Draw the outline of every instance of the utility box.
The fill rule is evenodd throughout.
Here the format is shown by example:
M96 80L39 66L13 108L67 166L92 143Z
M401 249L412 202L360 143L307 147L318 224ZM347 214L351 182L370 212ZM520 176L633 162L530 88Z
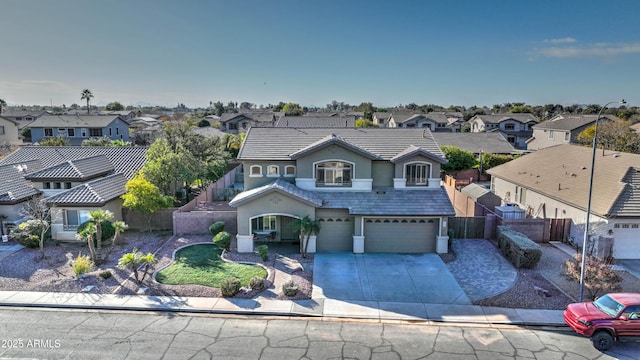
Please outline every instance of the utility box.
M495 210L498 216L499 216L503 219L525 219L525 210L515 206L497 206L496 205Z

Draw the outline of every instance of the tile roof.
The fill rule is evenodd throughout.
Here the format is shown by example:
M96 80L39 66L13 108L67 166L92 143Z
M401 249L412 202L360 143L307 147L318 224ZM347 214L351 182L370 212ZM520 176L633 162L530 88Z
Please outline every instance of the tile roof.
M428 129L381 128L291 128L253 127L248 131L238 156L238 160L291 160L290 155L321 140L329 135L334 134L347 142L384 160L389 160L404 150L410 145L422 148L436 156L444 158L444 155Z
M13 204L27 199L35 195L40 194L40 192L32 186L31 182L25 179L24 175L30 171L36 171L41 168L41 164L39 160L31 160L31 161L12 163L0 164L0 204Z
M125 187L128 180L121 174L114 174L109 176L91 181L50 197L46 200L48 205L63 206L102 206L109 201L119 197L126 192Z
M228 204L235 207L241 204L258 198L270 192L276 191L295 198L316 207L320 206L322 202L315 192L304 190L299 188L293 184L281 179L279 179L274 182L266 185L242 192L232 199Z
M526 188L578 208L586 210L587 204L592 152L591 148L576 145L566 144L541 149L499 166L492 168L487 171L491 175ZM592 212L602 217L614 216L640 216L640 207L637 202L640 196L637 190L640 185L637 171L640 167L640 155L628 153L605 151L598 149L596 154L595 165L596 170L593 179Z
M557 115L547 120L533 126L533 129L564 130L573 130L595 122L597 115ZM602 115L600 119L606 118L610 120L617 120L618 118L612 115Z
M144 165L146 161L146 154L148 147L133 146L115 147L96 147L74 146L25 146L18 149L0 161L0 165L5 164L23 162L38 159L42 162L42 168L48 168L63 163L69 160L74 160L81 159L98 155L105 155L113 165L114 173L122 173L128 178L132 178Z
M530 113L508 113L504 114L498 114L480 115L476 115L468 121L476 119L480 119L487 124L491 123L492 124L497 124L503 121L511 119L523 123L527 123L533 121L533 122L537 121L535 116Z
M99 154L91 157L73 160L69 160L63 163L29 174L25 178L29 180L43 180L50 179L69 180L82 181L106 174L113 171L114 167L107 156L103 154Z
M226 133L212 127L195 127L197 128L192 128L190 131L195 134L201 135L205 137L217 137L222 138Z
M297 159L305 155L325 147L333 144L337 144L347 148L364 156L370 159L375 160L381 160L380 157L360 147L337 135L332 133L317 141L289 155L291 159Z
M67 128L90 127L100 127L102 128L107 126L117 119L119 119L126 123L128 123L117 115L82 115L79 114L75 115L46 115L39 118L30 123L28 127L35 128L52 127Z
M284 116L279 118L275 123L275 127L290 127L295 128L322 127L326 128L331 127L355 127L356 117L346 115L334 116L328 115L324 116L316 115L308 115L306 116Z
M470 151L475 154L479 154L481 150L483 153L505 154L511 154L519 152L499 133L488 132L474 133L460 133L438 132L433 132L432 134L435 140L442 146L455 146L462 149Z
M407 158L417 155L422 155L435 160L443 164L449 161L444 157L435 156L421 147L417 147L411 144L410 146L389 160L393 163L397 163Z

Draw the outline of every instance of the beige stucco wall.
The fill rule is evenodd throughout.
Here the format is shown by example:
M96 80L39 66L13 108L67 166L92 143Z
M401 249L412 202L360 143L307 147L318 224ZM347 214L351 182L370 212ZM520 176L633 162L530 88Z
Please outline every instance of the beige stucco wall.
M303 217L307 215L314 219L315 217L315 208L312 206L295 199L278 191L274 191L257 199L245 203L238 206L237 210L238 228L238 234L243 235L250 235L250 219L257 216L264 215L286 215L294 217Z
M533 133L533 138L527 145L527 150L537 150L552 146L568 143L565 139L566 132L557 130L553 130L554 132L554 138L549 140L549 133L543 129L535 129Z
M297 160L297 177L304 178L314 178L315 174L313 173L314 169L313 164L322 161L341 160L354 163L354 171L353 178L358 179L370 179L372 175L371 165L372 161L369 159L350 150L337 145L331 145L302 157Z

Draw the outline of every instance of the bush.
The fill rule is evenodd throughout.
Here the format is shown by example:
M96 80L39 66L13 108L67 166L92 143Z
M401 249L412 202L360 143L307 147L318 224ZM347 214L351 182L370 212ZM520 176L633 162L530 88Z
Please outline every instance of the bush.
M218 221L209 226L209 230L213 236L217 235L219 233L224 230L224 225L226 224L222 221Z
M264 279L259 277L252 277L249 282L249 285L253 290L262 291L265 289Z
M28 248L38 248L39 246L40 235L42 230L42 226L40 222L36 220L28 220L28 221L21 223L16 227L12 229L10 234L11 238L16 240L20 244ZM51 237L50 227L45 233L45 240Z
M589 255L585 258L586 262L584 281L584 286L590 298L594 300L602 294L609 292L615 292L622 291L621 283L623 279L619 273L610 267L611 261L602 260L593 256ZM568 279L579 283L581 278L581 268L582 258L581 254L575 254L573 259L570 259L565 262L565 274Z
M204 119L203 119L198 122L198 127L207 127L211 126L210 122Z
M498 246L504 256L517 268L532 268L537 265L542 255L541 247L523 234L516 231L512 230L506 226L498 226Z
M289 296L294 296L296 295L298 290L298 285L292 280L290 280L283 284L282 288L284 295Z
M85 256L78 254L78 255L71 265L73 271L76 277L77 277L82 274L84 274L88 272L93 268L94 264L91 260L89 256L85 255Z
M39 246L40 237L37 235L28 235L26 236L18 237L17 240L18 243L28 248L33 249L38 248Z
M115 230L113 226L112 222L107 220L108 221L101 222L102 237L102 241L109 240L112 238L115 233ZM87 226L90 221L86 221L79 225L76 232L81 233Z
M227 232L223 231L214 236L213 239L214 244L221 248L225 250L229 250L230 249L231 241L231 234Z
M264 244L256 247L256 249L259 255L263 261L268 261L269 257L268 256L268 246Z
M104 280L111 278L113 274L110 271L106 270L99 273L99 277L103 279Z
M236 278L226 278L221 281L220 288L223 296L226 297L232 297L236 295L239 291L241 286L240 280Z

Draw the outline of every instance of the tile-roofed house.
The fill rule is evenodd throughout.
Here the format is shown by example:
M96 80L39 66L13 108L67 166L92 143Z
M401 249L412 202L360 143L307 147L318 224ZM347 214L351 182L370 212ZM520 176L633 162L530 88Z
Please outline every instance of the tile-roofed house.
M41 169L41 162L35 158L34 160L10 163L8 162L0 164L0 216L4 217L0 231L0 235L7 235L9 232L9 228L20 222L23 216L21 212L23 202L40 195L40 191L34 188L30 182L24 178L25 174Z
M305 115L303 116L282 116L275 122L274 126L277 127L305 128L312 127L328 128L329 127L347 127L354 128L355 126L356 117L347 115L341 116L334 116L328 115L324 116L320 115Z
M126 181L134 176L145 164L148 147L92 147L70 146L59 147L35 146L25 146L15 151L0 161L0 169L21 169L20 173L9 173L14 175L6 185L8 193L14 194L18 191L29 191L27 196L18 199L10 208L0 206L0 215L5 215L12 219L12 224L17 224L23 220L19 213L22 202L27 201L31 194L44 196L52 207L52 237L57 240L75 240L75 231L80 222L87 220L89 211L104 209L113 211L115 220L122 220L122 200L111 195L118 193L124 194Z
M49 112L42 110L29 110L13 108L8 108L3 110L1 115L4 117L17 122L20 129L31 122L45 115L49 115Z
M228 133L236 134L242 132L246 132L250 127L257 126L273 126L277 120L282 114L270 112L247 112L245 113L225 113L221 115L219 122L221 131Z
M476 133L458 133L436 132L431 134L440 146L454 146L471 152L477 155L481 153L504 154L516 154L522 152L515 149L506 139L502 134L490 132Z
M252 127L247 133L237 159L243 163L245 191L237 195L229 204L237 207L239 252L253 251L254 238L262 240L267 233L272 241L297 241L298 237L288 225L293 219L308 216L321 223L322 230L312 240L308 251L397 252L421 253L447 251L446 218L456 213L445 191L440 184L440 165L447 161L429 129L339 128L298 128Z
M577 115L564 114L557 115L545 121L539 123L533 126L533 130L532 137L527 140L527 150L538 150L547 147L569 143L577 143L577 138L579 134L587 128L595 123L597 115ZM610 115L601 115L599 122L620 120L616 116Z
M387 127L410 128L427 128L433 132L460 132L463 121L463 117L460 113L454 112L432 112L428 113L392 113L387 123Z
M566 144L541 149L499 166L492 168L487 171L492 177L492 190L506 202L514 203L535 216L546 218L568 218L572 221L571 236L576 243L581 243L585 224L592 154L592 148L575 145ZM640 259L640 188L640 155L607 151L598 149L596 156L591 209L593 229L600 235L608 236L610 230L613 237L613 256L617 258L633 258Z
M504 135L508 142L518 149L526 149L526 140L530 138L533 132L532 127L537 123L537 119L533 114L527 113L507 113L505 114L488 114L490 115L479 114L474 116L468 120L469 127L471 132L487 132L491 131L498 132Z
M27 125L31 130L31 140L35 143L45 139L56 137L62 137L67 139L69 145L79 145L85 140L92 138L97 138L106 137L112 140L121 140L127 142L129 141L129 122L117 115L78 115L45 115Z

